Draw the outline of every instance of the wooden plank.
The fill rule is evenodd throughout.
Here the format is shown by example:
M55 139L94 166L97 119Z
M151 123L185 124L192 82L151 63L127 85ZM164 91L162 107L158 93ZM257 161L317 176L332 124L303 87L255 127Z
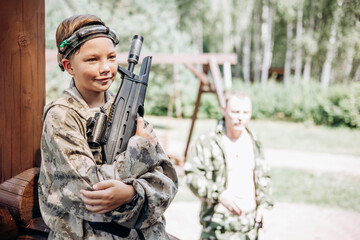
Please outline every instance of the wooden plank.
M0 93L2 102L1 109L2 114L0 126L2 130L0 142L0 163L1 161L0 177L2 182L21 172L34 166L36 161L40 162L40 156L39 152L42 123L41 118L43 107L45 103L45 35L44 10L45 12L44 0L33 0L31 1L21 0L8 1L5 7L0 8L0 28L1 32L0 43L3 47L0 68L1 73L0 77L1 87Z
M180 54L176 55L163 53L141 53L140 59L139 63L141 63L144 57L148 56L152 56L152 64L174 64L178 63L185 64L183 63L194 64L209 64L209 59L213 57L217 59L218 64L223 64L224 62L228 62L232 64L237 64L237 58L236 54L209 53L205 53L197 55L191 54ZM128 53L121 52L117 54L118 58L120 64L127 64Z
M17 9L15 1L7 2L7 7L0 7L0 27L1 33L0 42L0 46L7 46L2 48L1 51L2 56L0 59L0 82L2 83L1 94L3 98L2 105L2 111L1 115L3 115L1 126L2 126L1 143L1 182L11 177L11 167L12 151L11 147L12 139L13 117L12 113L14 110L14 98L12 93L13 91L13 82L12 63L14 60L13 47L16 43L17 45L16 32L12 29L17 27L13 23L17 23Z
M210 60L210 65L209 63L211 73L212 73L213 78L217 96L219 101L220 107L225 108L225 100L223 84L222 78L217 59L215 57L211 57Z
M186 63L185 62L185 66L199 79L204 86L209 86L210 84L207 76L204 72L200 71L197 70L195 66L192 65L194 64Z
M152 56L152 64L186 64L184 63L191 64L209 64L209 59L214 56L217 60L218 64L222 65L224 62L228 62L233 65L237 64L237 58L236 54L209 53L205 53L197 55L193 54L178 54L178 55L163 53L141 53L140 59L139 63L141 63L144 57L148 56ZM46 50L46 65L47 63L46 69L47 71L56 66L57 67L57 50ZM127 65L128 53L124 52L118 52L117 57L120 64Z

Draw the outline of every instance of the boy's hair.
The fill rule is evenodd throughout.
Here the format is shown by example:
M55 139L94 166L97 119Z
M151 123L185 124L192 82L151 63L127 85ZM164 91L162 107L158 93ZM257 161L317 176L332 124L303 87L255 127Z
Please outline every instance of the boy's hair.
M61 61L63 58L63 54L59 53L60 49L60 46L63 41L68 38L75 32L81 28L86 26L95 25L101 25L105 26L105 23L98 17L94 15L86 14L82 15L75 15L67 18L62 21L59 25L56 31L56 43L58 51L57 55L59 64L60 66ZM80 46L79 46L71 52L66 58L70 58L73 54L79 50Z

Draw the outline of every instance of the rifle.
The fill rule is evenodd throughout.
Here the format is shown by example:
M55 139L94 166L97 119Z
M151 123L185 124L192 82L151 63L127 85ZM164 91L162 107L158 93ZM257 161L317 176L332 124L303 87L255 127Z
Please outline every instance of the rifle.
M136 118L139 116L144 117L144 105L145 97L150 70L152 57L148 56L143 59L139 75L134 74L133 71L135 66L138 62L143 41L143 37L139 35L134 35L128 57L128 68L126 69L118 65L118 71L121 75L122 81L111 108L108 116L103 108L100 112L95 114L95 117L88 119L87 128L88 143L91 149L95 149L102 145L103 151L102 151L104 162L110 164L114 161L115 156L126 150L129 140L136 133Z

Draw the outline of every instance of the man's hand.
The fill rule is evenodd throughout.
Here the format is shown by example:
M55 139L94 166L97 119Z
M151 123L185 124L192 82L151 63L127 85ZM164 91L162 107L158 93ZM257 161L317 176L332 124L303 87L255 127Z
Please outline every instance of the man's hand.
M148 140L155 146L157 145L158 141L158 140L154 131L153 130L153 126L150 124L145 124L145 122L143 118L138 116L137 121L136 135L143 137Z
M135 196L136 192L133 186L129 185L117 180L105 180L98 183L93 186L94 190L95 191L81 190L81 198L85 205L86 209L92 212L98 213L102 214L113 210L125 204L130 202L133 197Z
M243 213L242 212L239 206L235 203L234 198L227 190L224 190L220 195L218 199L219 203L220 203L233 214L239 216Z

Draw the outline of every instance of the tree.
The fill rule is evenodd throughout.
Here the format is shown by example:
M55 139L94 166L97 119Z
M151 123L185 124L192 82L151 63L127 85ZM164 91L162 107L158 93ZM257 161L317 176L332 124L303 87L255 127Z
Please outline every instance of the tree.
M261 82L262 84L266 84L268 77L269 69L271 65L272 53L272 43L273 21L275 9L274 5L268 0L263 0L263 9L262 16L263 20L262 25L262 42L264 47L263 48L263 56L261 72Z
M296 34L296 43L295 62L295 74L294 78L296 83L300 82L301 75L302 69L302 45L303 25L303 11L304 1L302 0L298 0L297 5L297 15Z

